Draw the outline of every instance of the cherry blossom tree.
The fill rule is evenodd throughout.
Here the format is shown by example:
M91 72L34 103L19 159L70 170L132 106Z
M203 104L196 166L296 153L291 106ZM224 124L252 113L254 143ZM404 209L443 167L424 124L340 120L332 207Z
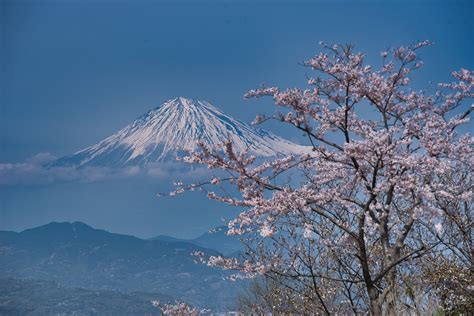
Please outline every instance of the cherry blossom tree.
M454 82L416 90L410 80L423 65L418 55L420 50L432 43L425 41L412 45L395 48L381 53L381 66L377 68L365 64L365 54L355 51L352 45L322 45L322 52L303 63L316 74L308 79L308 88L281 89L276 87L265 87L247 92L246 98L272 97L278 110L271 116L258 116L254 123L259 124L271 119L290 125L303 133L309 147L308 154L294 155L262 161L244 152L236 152L230 141L215 149L202 145L183 160L189 163L207 165L210 169L223 170L208 182L178 186L174 194L196 189L206 191L209 198L241 208L240 214L229 223L229 234L243 235L249 249L239 258L203 257L207 264L239 271L236 277L249 277L262 275L278 277L283 286L312 302L315 314L349 313L394 314L402 294L403 278L412 266L443 243L442 236L447 214L462 212L472 213L472 187L445 180L460 170L460 164L472 179L474 139L465 132L473 106L467 103L473 96L473 72L463 69L453 72ZM228 194L223 188L229 184L238 190L238 194Z

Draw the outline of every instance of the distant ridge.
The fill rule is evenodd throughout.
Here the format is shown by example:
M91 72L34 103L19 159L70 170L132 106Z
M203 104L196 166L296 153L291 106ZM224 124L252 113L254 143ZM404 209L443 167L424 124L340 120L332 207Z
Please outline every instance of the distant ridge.
M244 249L242 244L237 236L229 236L226 234L228 229L226 226L221 226L213 229L212 230L192 239L181 239L168 236L164 235L160 235L150 239L153 240L159 240L167 242L188 242L205 248L214 249L221 253L225 255L231 255L235 254Z

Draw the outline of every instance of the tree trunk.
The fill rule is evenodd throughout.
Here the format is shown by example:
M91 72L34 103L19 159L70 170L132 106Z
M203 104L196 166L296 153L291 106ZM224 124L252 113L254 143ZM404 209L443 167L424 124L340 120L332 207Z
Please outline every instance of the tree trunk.
M373 288L369 290L370 308L370 315L373 316L381 316L382 314L382 305L380 301L379 300L379 296L378 291L374 288Z
M384 295L384 300L387 302L386 307L387 307L386 314L389 316L397 316L396 309L398 294L397 271L397 266L393 266L386 276L387 286L386 290L387 292L385 296ZM394 262L400 257L400 252L398 247L394 247L387 250L385 266L390 266Z
M388 292L386 297L387 303L387 311L386 311L388 316L395 316L397 315L396 310L396 305L398 297L397 289L397 285L396 278L397 272L395 268L394 268L388 273L387 280L388 278L389 287Z
M377 299L376 301L372 302L371 301L370 310L370 315L373 316L381 316L382 314L382 306Z

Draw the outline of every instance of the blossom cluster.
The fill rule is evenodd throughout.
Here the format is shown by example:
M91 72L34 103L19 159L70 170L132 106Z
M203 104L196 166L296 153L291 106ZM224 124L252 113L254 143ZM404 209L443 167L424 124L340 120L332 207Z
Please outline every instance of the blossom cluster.
M151 302L155 307L159 308L164 315L177 316L196 316L208 313L210 311L206 309L200 309L195 307L191 307L191 306L183 302L177 301L173 304L162 304L157 300Z

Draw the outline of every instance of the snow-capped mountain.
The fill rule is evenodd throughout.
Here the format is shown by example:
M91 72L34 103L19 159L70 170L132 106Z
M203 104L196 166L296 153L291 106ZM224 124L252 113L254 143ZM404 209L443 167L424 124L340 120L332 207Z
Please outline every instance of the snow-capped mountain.
M308 147L296 144L265 131L254 129L248 125L225 114L214 106L207 102L180 97L166 102L159 107L151 110L118 132L96 144L79 151L72 155L63 157L54 162L54 166L98 166L117 167L138 165L143 166L152 163L172 159L185 151L197 149L197 141L201 141L210 146L216 146L230 139L236 152L247 150L258 157L266 157L284 154L308 152Z

